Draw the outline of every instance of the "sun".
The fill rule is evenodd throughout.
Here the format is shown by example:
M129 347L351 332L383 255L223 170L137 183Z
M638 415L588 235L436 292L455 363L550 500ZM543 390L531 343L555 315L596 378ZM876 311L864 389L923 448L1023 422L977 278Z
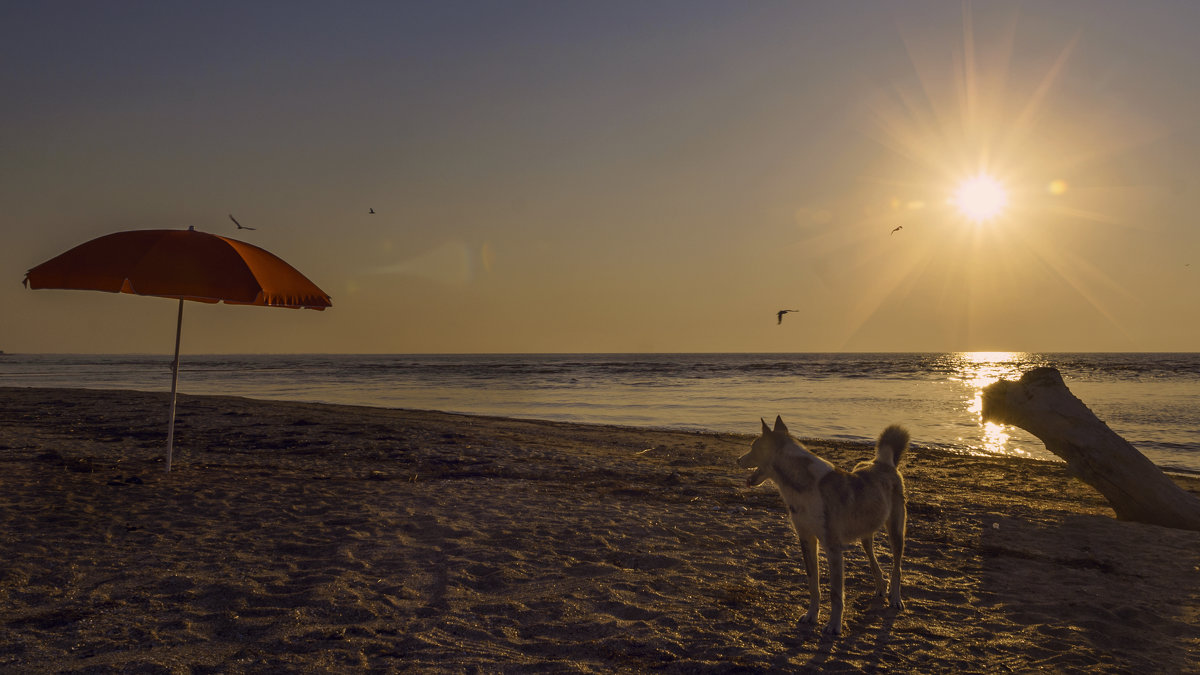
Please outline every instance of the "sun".
M994 219L1002 212L1007 204L1007 194L1002 184L994 178L985 174L980 174L964 181L958 186L951 201L969 221L980 223Z

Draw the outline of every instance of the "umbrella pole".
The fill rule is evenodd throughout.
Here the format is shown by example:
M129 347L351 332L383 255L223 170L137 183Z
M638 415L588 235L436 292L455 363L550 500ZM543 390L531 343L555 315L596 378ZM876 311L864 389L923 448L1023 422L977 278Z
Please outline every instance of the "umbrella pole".
M175 423L176 397L179 366L180 337L181 331L184 298L180 298L178 311L174 358L172 369L172 379L171 394L170 415L165 463L165 471L170 473L172 460Z

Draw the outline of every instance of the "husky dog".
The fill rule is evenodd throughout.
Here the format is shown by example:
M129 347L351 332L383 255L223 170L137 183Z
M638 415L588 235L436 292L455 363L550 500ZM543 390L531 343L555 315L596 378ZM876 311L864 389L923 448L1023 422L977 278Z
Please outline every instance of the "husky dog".
M802 623L816 623L819 615L820 597L817 542L824 548L831 573L831 614L823 632L834 635L841 634L844 603L844 571L843 552L859 540L866 553L876 584L876 595L884 597L885 582L873 548L873 536L882 527L886 527L892 554L892 569L887 592L891 607L901 611L904 607L901 597L901 560L904 548L906 510L903 479L897 469L909 442L909 432L897 425L887 427L878 438L875 460L861 463L851 472L844 471L810 451L791 437L781 418L777 416L773 430L762 420L762 435L754 441L750 451L738 459L739 468L754 470L747 480L747 486L756 486L768 479L774 481L788 509L792 523L800 541L809 583L810 605Z

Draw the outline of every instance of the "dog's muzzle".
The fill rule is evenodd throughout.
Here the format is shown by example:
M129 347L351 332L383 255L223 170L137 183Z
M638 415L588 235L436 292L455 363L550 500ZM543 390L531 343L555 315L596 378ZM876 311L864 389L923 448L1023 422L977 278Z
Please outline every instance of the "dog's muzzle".
M747 478L746 483L747 487L755 487L763 483L766 479L766 470L760 467L754 470Z

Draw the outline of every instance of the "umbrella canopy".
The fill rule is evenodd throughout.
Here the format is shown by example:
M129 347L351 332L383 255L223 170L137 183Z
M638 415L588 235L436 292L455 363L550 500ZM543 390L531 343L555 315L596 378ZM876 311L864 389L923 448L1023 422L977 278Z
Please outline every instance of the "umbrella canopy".
M33 289L95 290L179 299L165 470L170 471L173 446L180 338L184 300L323 310L332 306L330 297L293 267L273 254L253 245L189 228L188 230L144 230L113 233L82 244L29 270L24 280L26 286Z
M91 240L29 270L25 278L26 286L35 289L66 289L117 292L209 302L317 309L331 307L330 297L288 263L259 247L240 241L190 229L186 230L147 230L118 232Z

